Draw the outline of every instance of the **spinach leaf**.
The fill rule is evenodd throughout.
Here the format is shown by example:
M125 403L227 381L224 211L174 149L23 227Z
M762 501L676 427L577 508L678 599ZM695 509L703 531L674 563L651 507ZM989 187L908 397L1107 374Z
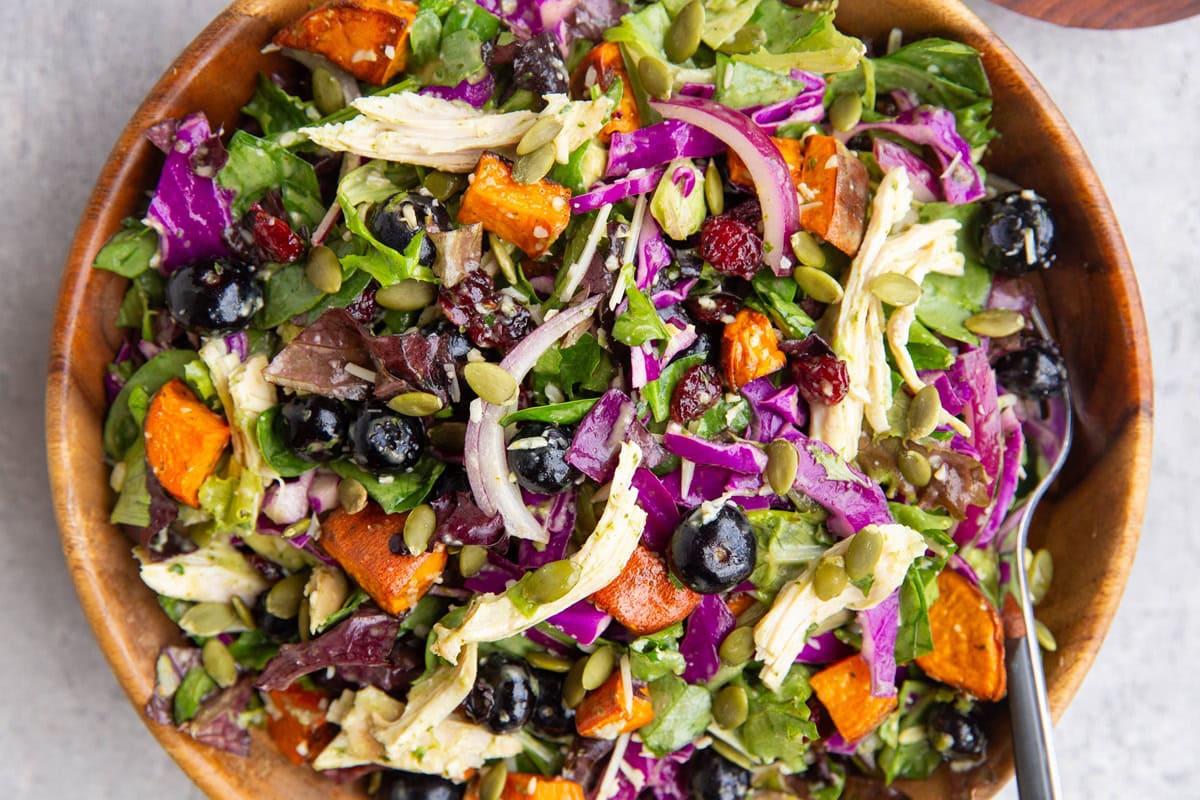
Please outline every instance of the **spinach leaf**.
M916 310L918 320L927 328L954 340L974 345L978 343L977 337L965 329L962 324L965 319L983 308L991 288L991 273L981 264L976 239L980 207L976 204L954 205L939 203L926 203L920 210L919 222L927 222L939 219L957 219L962 226L958 234L958 248L965 258L964 276L954 276L931 274L923 281L923 293Z
M805 768L805 754L809 742L818 738L816 724L811 720L807 700L811 694L808 669L802 665L793 665L776 693L762 686L747 687L750 698L748 719L741 728L741 739L748 753L763 763L779 760L790 770L800 771Z
M144 528L150 524L150 511L151 499L147 485L145 451L144 442L138 438L126 453L123 462L125 466L125 476L120 493L110 515L110 522Z
M679 641L683 634L683 623L677 623L665 629L636 639L629 646L631 673L636 679L650 682L667 675L681 675L686 667L686 660L679 650Z
M116 323L118 327L138 329L143 339L151 340L155 337L154 318L160 313L165 301L165 283L163 277L155 270L147 270L133 278L120 307Z
M746 512L755 534L758 554L755 567L750 579L756 588L756 597L767 602L789 581L796 577L813 561L821 557L832 541L822 527L823 515L819 513L766 510Z
M534 390L544 395L547 386L553 384L569 397L574 398L578 390L590 392L602 392L607 389L614 370L611 358L592 334L584 334L577 342L566 348L551 347L540 357L534 367Z
M613 337L619 341L632 347L641 345L650 341L666 341L669 337L669 333L650 300L629 280L626 290L628 305L627 310L616 318L613 328Z
M904 664L933 650L932 634L928 616L929 607L937 596L936 578L938 570L925 568L914 563L907 573L900 590L899 624L895 651L897 664Z
M793 301L798 287L792 279L773 275L768 270L762 269L751 280L756 296L746 305L767 315L784 333L788 339L804 339L812 330L816 323Z
M590 398L560 403L531 407L514 412L500 420L500 425L505 426L518 422L531 421L567 425L579 422L595 404L599 398Z
M240 665L248 669L260 670L278 653L279 645L267 639L259 629L242 632L235 641L228 645L229 652Z
M955 697L950 690L936 689L921 681L907 680L898 689L898 710L888 717L876 731L883 745L876 757L885 779L889 784L897 778L923 779L928 777L941 763L940 754L931 745L926 729L928 713L934 703L951 701Z
M499 18L486 10L472 0L458 0L446 14L443 23L443 32L447 34L462 30L471 30L476 33L481 41L487 41L495 37L500 31L501 24Z
M254 97L242 108L242 112L257 120L264 134L268 137L273 137L311 124L321 117L311 102L306 102L286 92L272 81L266 74L258 73Z
M920 371L927 370L941 370L948 369L954 363L954 356L949 349L920 322L914 321L910 328L907 348L915 368Z
M280 188L283 205L288 212L289 221L293 228L314 227L326 213L315 172L310 164L272 141L256 137L243 130L237 130L229 143L229 159L218 174L218 184L236 193L232 208L235 217L239 218L269 190Z
M307 277L305 264L301 261L286 265L273 274L264 284L264 305L253 321L256 328L267 330L273 329L297 316L311 310L324 295Z
M739 395L723 395L717 403L707 410L696 424L694 432L698 437L713 439L725 429L740 436L751 423L752 413L748 400Z
M705 688L687 683L674 675L665 675L649 684L649 689L654 709L654 720L639 731L644 746L656 756L663 757L679 749L692 741L705 730L711 721L711 695Z
M316 465L297 456L283 441L278 432L276 424L280 411L280 406L273 406L262 413L258 418L255 428L257 440L263 456L268 465L284 477L296 477L313 469Z
M93 264L95 268L113 272L128 278L135 278L150 269L151 262L158 251L158 233L133 217L122 221L122 229L112 236L100 251Z
M648 382L641 388L641 396L648 404L656 422L662 422L668 419L670 411L670 404L674 389L687 370L705 362L706 358L705 354L696 354L673 361L660 372L659 378Z
M173 698L173 721L178 725L193 718L199 710L205 696L217 688L217 684L202 667L192 667L184 677Z
M130 407L130 399L137 391L151 397L164 384L173 378L183 378L186 366L198 358L197 352L189 350L165 350L143 365L126 383L110 407L103 431L103 442L106 455L113 459L121 458L132 444L140 438L141 426L134 417Z
M387 475L374 475L363 470L350 462L338 461L330 463L329 467L342 478L352 478L358 481L366 488L368 495L380 505L386 513L392 514L410 510L422 502L444 469L446 464L426 455L410 471Z

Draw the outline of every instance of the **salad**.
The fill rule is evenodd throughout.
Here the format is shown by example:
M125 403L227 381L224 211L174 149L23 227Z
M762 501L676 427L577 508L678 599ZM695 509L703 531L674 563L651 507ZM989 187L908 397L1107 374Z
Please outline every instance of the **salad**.
M1036 409L1067 380L1059 351L1041 335L1029 273L1053 263L1054 223L1043 197L984 171L992 99L979 52L943 38L865 42L836 29L834 3L745 0L638 2L552 0L332 0L277 31L270 45L290 66L261 76L235 130L217 129L201 110L145 131L164 156L150 203L101 250L94 265L130 279L116 322L125 339L104 377L109 403L103 438L115 501L110 518L130 535L143 579L183 635L159 654L147 715L204 743L251 758L251 728L262 727L287 759L386 798L836 798L947 768L966 772L986 759L985 707L1005 697L1005 610L1015 569L1029 569L1036 600L1049 589L1049 554L1013 552L1014 512L1046 463L1056 432Z

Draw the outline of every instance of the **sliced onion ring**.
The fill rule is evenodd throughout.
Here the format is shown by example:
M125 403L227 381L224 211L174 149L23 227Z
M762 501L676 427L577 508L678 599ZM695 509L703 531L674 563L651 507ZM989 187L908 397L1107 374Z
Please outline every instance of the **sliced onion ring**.
M743 160L753 178L762 210L764 235L764 260L778 276L790 274L790 236L799 229L800 215L797 195L788 165L768 135L745 115L718 103L699 97L677 96L668 101L651 101L652 108L665 117L690 123L709 132L722 141Z
M510 481L503 427L498 422L509 410L508 406L492 404L478 399L473 401L465 438L465 461L469 482L477 503L484 513L501 515L509 536L541 542L548 541L548 533L527 509L517 485ZM515 347L500 364L519 384L544 352L575 327L587 319L603 299L603 295L597 295L556 315L541 325Z

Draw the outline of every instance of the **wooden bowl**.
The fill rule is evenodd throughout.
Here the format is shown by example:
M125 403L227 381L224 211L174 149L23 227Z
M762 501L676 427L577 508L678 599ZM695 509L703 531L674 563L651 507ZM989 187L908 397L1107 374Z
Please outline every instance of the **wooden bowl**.
M1059 647L1046 661L1050 701L1057 718L1072 699L1102 642L1124 588L1142 523L1150 462L1152 402L1149 346L1135 277L1114 215L1097 177L1059 111L1015 55L965 7L945 0L842 0L839 25L858 35L880 37L896 25L910 35L945 35L982 49L995 92L995 124L1004 136L990 148L989 168L1036 188L1050 200L1060 222L1059 261L1045 276L1049 310L1070 368L1078 422L1077 443L1057 491L1039 511L1034 540L1051 551L1058 566L1054 586L1038 614L1057 635ZM104 653L138 714L152 691L153 663L160 646L181 639L141 580L127 540L108 520L112 499L100 440L105 401L101 377L120 340L113 324L126 281L89 267L99 249L154 185L160 158L141 134L151 123L201 109L229 131L253 89L256 72L280 65L259 51L275 30L310 7L308 0L238 0L211 23L174 63L144 101L117 142L88 203L67 262L57 310L47 388L47 441L54 500L65 554L84 609ZM232 757L147 720L153 734L204 792L221 798L349 798L361 795L286 762L262 731L254 732L250 759ZM990 796L1010 777L1012 766L1007 720L998 712L990 723L991 746L987 764L961 777L941 769L932 780L904 788L915 797Z

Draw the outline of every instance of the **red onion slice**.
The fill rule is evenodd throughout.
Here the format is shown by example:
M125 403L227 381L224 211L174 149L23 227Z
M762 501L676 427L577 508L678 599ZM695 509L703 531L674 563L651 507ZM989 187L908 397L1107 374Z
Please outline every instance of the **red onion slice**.
M478 399L473 402L465 439L465 463L471 488L477 503L484 513L501 515L509 536L543 542L548 540L547 532L528 510L516 484L510 481L503 427L498 422L510 409L506 406L491 404ZM603 298L600 294L564 311L546 321L514 348L500 364L519 384L545 351L576 326L588 319Z
M650 105L664 117L688 122L709 132L722 141L742 159L754 180L763 214L764 244L764 260L778 276L790 274L790 236L799 229L800 214L797 195L788 166L778 149L767 134L745 115L718 103L698 97L677 96L667 101L651 101Z

